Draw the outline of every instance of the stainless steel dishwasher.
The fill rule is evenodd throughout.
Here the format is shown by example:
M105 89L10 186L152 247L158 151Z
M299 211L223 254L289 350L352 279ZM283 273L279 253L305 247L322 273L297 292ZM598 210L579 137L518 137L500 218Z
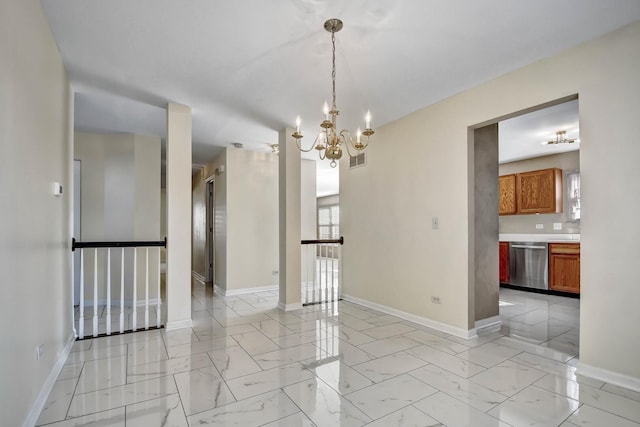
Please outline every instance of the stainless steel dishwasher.
M523 287L548 290L548 244L544 242L510 242L510 284Z

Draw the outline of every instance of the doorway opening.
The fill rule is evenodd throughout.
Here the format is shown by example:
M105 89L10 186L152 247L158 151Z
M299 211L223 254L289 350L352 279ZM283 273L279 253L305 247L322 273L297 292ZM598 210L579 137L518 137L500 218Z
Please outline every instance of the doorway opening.
M214 201L215 191L214 179L210 179L206 181L206 233L205 268L205 284L213 286L215 282L215 211L215 205Z
M574 95L496 119L473 128L474 226L474 287L476 327L485 319L491 318L504 335L565 353L569 358L579 355L579 298L580 208L578 95ZM544 199L542 189L548 190L554 203L550 205ZM487 259L486 250L490 245L499 249ZM558 140L558 133L566 139ZM547 178L551 184L544 184Z

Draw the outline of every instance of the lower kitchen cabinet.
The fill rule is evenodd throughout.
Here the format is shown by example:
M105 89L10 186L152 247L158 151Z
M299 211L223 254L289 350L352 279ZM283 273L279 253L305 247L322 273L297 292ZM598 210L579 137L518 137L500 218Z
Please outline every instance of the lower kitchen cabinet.
M510 281L509 251L509 242L499 242L499 279L500 283L509 283Z
M580 293L580 243L549 243L549 289L559 291L575 293Z

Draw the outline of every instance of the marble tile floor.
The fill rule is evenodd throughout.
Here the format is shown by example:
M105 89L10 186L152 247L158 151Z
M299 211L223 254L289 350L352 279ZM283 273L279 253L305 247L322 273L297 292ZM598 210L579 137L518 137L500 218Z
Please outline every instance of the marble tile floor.
M514 338L553 349L574 356L578 356L579 336L580 299L542 294L504 288L500 288L500 312L502 323L501 333Z
M532 344L493 332L468 341L348 302L311 306L288 314L276 309L277 293L263 292L224 298L212 295L209 289L195 284L193 291L193 328L173 331L159 330L77 341L36 424L51 426L247 426L452 426L640 426L640 393L577 376L573 356L540 345L530 352Z

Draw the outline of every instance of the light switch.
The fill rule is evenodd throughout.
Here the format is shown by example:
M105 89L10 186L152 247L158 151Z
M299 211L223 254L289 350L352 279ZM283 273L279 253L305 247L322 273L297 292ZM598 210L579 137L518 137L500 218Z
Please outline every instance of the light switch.
M438 217L432 217L432 229L439 229L439 222Z

